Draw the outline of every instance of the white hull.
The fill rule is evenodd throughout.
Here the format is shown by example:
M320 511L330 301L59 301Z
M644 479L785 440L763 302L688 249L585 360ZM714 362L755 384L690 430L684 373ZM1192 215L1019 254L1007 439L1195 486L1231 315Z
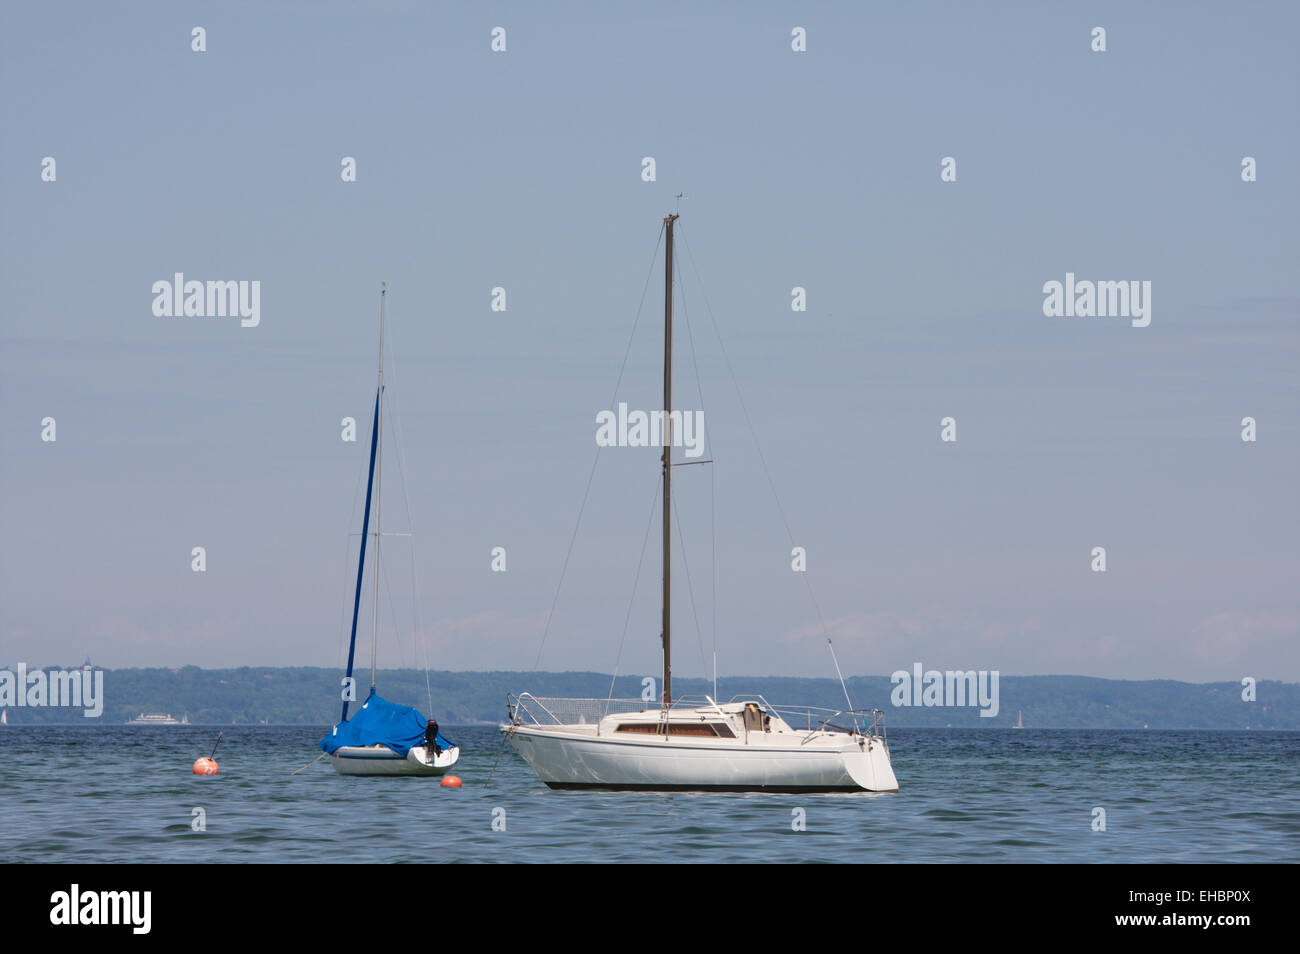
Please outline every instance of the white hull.
M371 776L442 776L459 760L459 748L455 746L445 749L431 760L426 746L413 747L404 758L385 746L342 746L330 757L336 772L342 775Z
M547 785L553 788L597 788L635 790L697 790L785 792L852 791L895 792L899 789L886 746L879 738L851 738L841 733L824 733L802 745L797 737L776 738L772 735L750 742L692 737L617 738L595 733L596 726L507 725L502 727L513 747Z

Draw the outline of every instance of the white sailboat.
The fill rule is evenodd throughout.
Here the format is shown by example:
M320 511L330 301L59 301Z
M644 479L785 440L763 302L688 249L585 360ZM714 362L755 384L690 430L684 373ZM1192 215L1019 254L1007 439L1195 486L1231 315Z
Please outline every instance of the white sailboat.
M1011 728L1018 729L1024 729L1022 718L1022 711L1018 709L1018 719L1016 724Z
M376 694L381 529L382 443L384 372L385 290L381 291L380 328L380 355L368 477L347 667L345 678L341 720L320 743L339 775L441 777L459 760L459 748L442 736L435 721L428 720L415 708L391 703ZM353 674L358 618L366 562L367 540L373 532L373 599L370 695L349 720L349 704L355 699ZM373 492L374 531L369 530Z
M545 784L554 789L582 789L801 792L848 791L896 792L899 786L891 766L882 711L773 706L760 696L738 697L720 704L711 698L673 698L671 676L671 486L672 462L672 288L674 214L666 217L664 409L665 431L662 464L662 615L663 685L658 704L639 700L538 698L526 692L508 698L509 721L500 727L506 739Z

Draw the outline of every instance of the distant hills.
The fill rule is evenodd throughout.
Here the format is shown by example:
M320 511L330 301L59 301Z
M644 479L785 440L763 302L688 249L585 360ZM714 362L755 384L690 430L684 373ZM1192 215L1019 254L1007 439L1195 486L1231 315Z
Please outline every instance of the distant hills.
M1075 676L1002 676L999 686L1000 710L995 718L980 717L978 707L893 707L889 676L865 676L848 679L848 690L856 706L885 709L888 727L1009 727L1022 711L1025 728L1180 729L1184 728L1261 729L1300 729L1300 684L1264 680L1256 685L1256 702L1243 702L1241 684L1231 682L1196 684L1167 680L1131 681ZM329 725L338 719L340 674L336 669L247 667L232 669L205 669L189 666L179 669L104 669L104 712L98 720L85 719L78 709L9 707L8 724L61 723L116 725L142 713L188 714L191 724L258 724ZM610 692L610 675L591 672L437 672L429 673L433 717L445 725L500 722L505 716L507 692L529 691L538 696L605 698ZM845 694L837 680L782 677L720 677L717 694L721 702L737 694L760 694L773 703L843 707ZM429 712L424 671L380 670L377 683L384 698ZM641 676L623 676L615 680L614 695L623 699L641 696ZM675 694L700 695L713 690L704 680L674 677ZM360 673L358 695L365 699L369 672Z

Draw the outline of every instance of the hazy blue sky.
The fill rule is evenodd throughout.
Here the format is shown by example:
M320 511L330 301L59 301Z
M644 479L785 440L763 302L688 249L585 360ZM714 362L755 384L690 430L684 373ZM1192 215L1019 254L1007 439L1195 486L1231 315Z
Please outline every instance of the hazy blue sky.
M1297 202L1297 9L1294 4L432 3L6 4L0 36L3 353L0 359L0 664L340 665L374 382L379 281L387 280L397 372L391 379L411 521L389 456L384 526L418 534L385 542L394 604L380 642L382 663L419 665L410 607L412 539L431 667L531 669L594 452L595 416L608 402L663 217L681 200L685 306L699 359L717 505L717 636L722 673L833 674L703 303L702 281L846 673L926 667L1188 679L1300 678ZM604 450L541 667L608 670L614 663L658 472L653 448ZM701 638L679 561L676 671L699 676L710 644L709 467L690 467L676 480ZM1042 285L1069 272L1082 279L1152 281L1152 323L1044 317ZM192 279L261 281L261 321L153 317L151 284L180 272ZM658 405L662 279L655 273L620 396L635 409ZM658 672L657 546L652 535L620 669ZM683 314L678 354L681 405L699 406ZM341 417L363 422L357 443L340 441ZM957 443L939 441L940 418L957 418ZM490 572L492 547L507 548L508 572ZM1092 547L1107 547L1107 573L1090 571ZM340 181L342 157L357 158L358 182ZM791 312L791 287L807 288L808 311ZM957 158L957 182L940 182L942 157ZM207 572L190 572L192 547L207 548ZM1257 158L1258 182L1241 181L1242 156ZM492 287L507 288L507 312L489 310ZM641 157L656 157L657 182L641 181ZM1090 50L1092 27L1107 28L1107 52ZM1240 440L1242 417L1258 420L1258 441ZM807 28L807 53L790 50L793 27ZM205 27L207 52L191 52L192 27ZM57 442L40 441L45 416L57 419ZM42 157L56 158L57 181L41 181ZM507 52L490 51L495 26L506 28Z

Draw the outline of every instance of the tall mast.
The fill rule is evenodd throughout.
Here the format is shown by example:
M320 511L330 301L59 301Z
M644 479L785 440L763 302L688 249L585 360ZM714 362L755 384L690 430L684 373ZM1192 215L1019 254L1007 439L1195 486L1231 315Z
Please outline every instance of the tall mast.
M351 686L353 676L359 608L364 578L372 496L376 483L377 452L381 427L380 409L383 385L382 376L384 305L384 292L381 290L381 339L379 384L376 392L365 504L359 557L345 683ZM342 704L341 721L347 721L349 701L345 692ZM374 656L372 635L372 689L374 684Z
M380 522L382 479L382 407L385 316L386 283L381 283L380 345L379 356L377 402L375 423L376 429L375 445L376 449L375 476L374 584L371 661L372 674L371 689L375 689L376 675L377 643L377 621L380 591L380 556L381 526Z
M664 353L664 410L662 467L663 471L662 615L663 675L663 705L666 710L672 703L671 680L671 643L670 634L671 612L671 521L672 513L671 490L671 460L672 438L671 426L672 398L672 308L673 282L672 278L674 222L680 216L673 214L664 218L666 226Z

